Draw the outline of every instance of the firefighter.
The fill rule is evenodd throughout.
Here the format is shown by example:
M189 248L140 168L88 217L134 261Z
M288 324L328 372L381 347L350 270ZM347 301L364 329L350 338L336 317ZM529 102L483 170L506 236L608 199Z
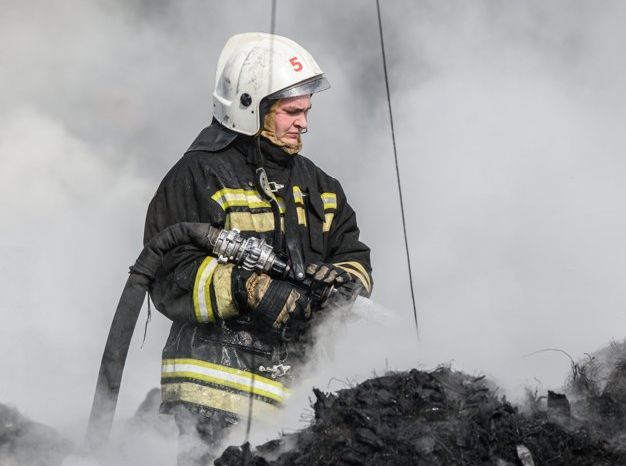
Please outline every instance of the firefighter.
M330 87L314 58L297 43L281 36L261 33L244 33L229 38L218 60L213 101L213 119L162 181L147 211L144 244L165 228L179 222L204 222L220 228L240 230L242 235L263 238L292 263L292 272L298 279L308 275L314 283L340 286L357 282L367 297L372 287L369 247L360 242L355 213L348 203L340 184L301 154L303 133L307 130L312 95ZM187 243L168 252L149 292L157 309L174 322L163 351L161 412L174 414L180 431L179 465L205 464L214 448L231 426L247 416L251 406L252 417L268 417L284 402L292 364L302 360L302 350L283 339L286 324L306 321L320 305L314 295L289 282L220 262L205 251Z

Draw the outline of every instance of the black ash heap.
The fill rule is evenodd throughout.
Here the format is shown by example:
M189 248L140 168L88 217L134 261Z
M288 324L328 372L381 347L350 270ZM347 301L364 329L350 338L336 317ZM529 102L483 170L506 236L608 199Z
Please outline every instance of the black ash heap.
M65 457L72 451L73 445L50 427L32 421L20 414L15 408L0 404L0 466L19 466L23 465L34 466L53 466L60 465Z
M522 408L514 406L498 393L497 388L485 378L471 376L444 366L430 372L415 370L391 373L365 381L358 385L329 394L315 389L314 416L309 427L252 449L249 445L228 447L215 463L219 466L306 465L493 465L501 466L578 465L626 465L626 342L616 343L578 362L571 359L571 374L563 393L528 391L528 403ZM53 429L24 418L16 409L0 404L0 465L61 466L65 457L77 449ZM154 438L173 438L176 434L171 421L158 414L159 390L154 388L133 417L125 423L125 435L154 432ZM151 446L140 457L150 462Z
M240 447L229 447L215 463L219 466L266 465L513 465L626 465L626 450L621 449L621 443L626 435L624 428L624 408L626 400L609 393L610 384L593 399L589 397L576 403L581 409L573 410L566 396L552 392L544 399L535 398L528 411L522 412L498 395L486 379L469 376L445 367L429 372L415 370L390 374L368 380L354 387L329 395L315 389L315 417L311 426L297 433L288 435L252 449L246 444ZM612 422L599 422L603 416L611 416ZM587 418L590 412L595 412L593 419Z

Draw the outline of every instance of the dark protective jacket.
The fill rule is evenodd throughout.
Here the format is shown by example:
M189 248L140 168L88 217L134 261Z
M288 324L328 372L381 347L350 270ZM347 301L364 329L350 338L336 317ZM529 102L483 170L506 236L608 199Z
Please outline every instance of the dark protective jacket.
M300 263L323 261L342 267L370 293L372 285L369 248L360 242L355 213L348 204L339 182L325 173L302 155L280 157L267 150L264 163L270 179L284 185L277 194L282 232L275 233L274 224L278 214L255 187L254 178L256 165L250 146L251 138L229 132L215 122L201 132L189 149L164 178L149 206L145 227L144 244L167 226L180 222L204 222L220 228L239 229L243 235L256 236L286 252L288 243L301 253ZM254 397L253 416L262 415L283 402L287 391L285 378L273 378L265 369L280 364L292 364L302 357L301 351L282 342L277 334L266 329L252 314L241 315L233 301L232 290L233 264L220 264L206 251L189 244L177 247L166 254L161 268L151 287L151 297L158 310L174 322L163 351L162 372L162 412L170 412L174 405L182 403L199 412L215 409L235 415L247 413L250 395Z

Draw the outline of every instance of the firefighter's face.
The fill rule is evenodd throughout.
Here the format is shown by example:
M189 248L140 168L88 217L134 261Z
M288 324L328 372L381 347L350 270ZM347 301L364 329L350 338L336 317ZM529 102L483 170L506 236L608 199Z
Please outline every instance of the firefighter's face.
M311 99L309 95L281 99L276 109L275 116L275 134L277 139L287 144L297 144L298 140L299 134L307 129L308 122L307 121L308 112L311 108Z

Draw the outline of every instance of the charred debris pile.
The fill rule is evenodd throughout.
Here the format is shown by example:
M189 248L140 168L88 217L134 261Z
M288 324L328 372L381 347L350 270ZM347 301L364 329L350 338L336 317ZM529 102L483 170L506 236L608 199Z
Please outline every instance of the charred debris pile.
M266 465L517 465L626 465L626 451L622 447L626 442L626 362L616 363L603 390L596 385L590 389L585 384L593 385L589 366L577 365L569 383L571 403L566 395L550 392L543 396L529 392L529 406L522 411L500 396L486 379L474 377L443 367L431 372L417 371L393 373L368 380L354 387L330 395L315 389L314 419L310 427L252 449L249 445L228 447L215 464L219 466Z
M626 340L610 346L575 363L571 357L571 374L561 394L528 389L528 401L523 408L514 406L498 393L497 388L485 378L472 376L444 367L428 372L415 370L391 373L368 380L356 386L330 394L315 389L314 417L310 427L253 448L248 445L228 447L215 463L219 466L308 465L490 465L498 466L583 465L626 465ZM0 404L0 465L60 466L75 447L51 428L25 418L16 409ZM168 439L176 435L176 428L158 415L159 389L151 391L135 415L126 423L130 433L154 430Z
M45 466L61 464L64 458L69 454L73 447L69 441L65 439L53 429L42 424L31 421L22 415L14 408L0 404L0 465L5 466Z

